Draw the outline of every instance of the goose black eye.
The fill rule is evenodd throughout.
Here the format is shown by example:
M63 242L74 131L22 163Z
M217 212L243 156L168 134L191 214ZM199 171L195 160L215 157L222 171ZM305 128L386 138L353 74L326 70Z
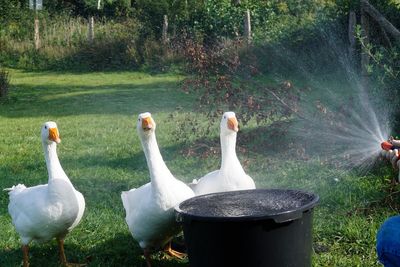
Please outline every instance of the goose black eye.
M46 129L47 129L47 126L43 127Z
M226 119L226 116L222 117L225 119Z

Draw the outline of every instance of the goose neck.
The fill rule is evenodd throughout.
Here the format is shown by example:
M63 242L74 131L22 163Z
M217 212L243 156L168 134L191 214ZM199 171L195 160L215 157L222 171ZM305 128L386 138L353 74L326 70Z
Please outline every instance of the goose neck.
M142 144L149 170L152 184L154 186L160 186L164 182L161 178L171 175L169 170L164 162L157 143L156 137L154 133L146 138L142 138Z
M239 161L236 154L236 137L237 135L238 134L235 133L226 135L222 134L220 135L221 147L221 158L222 156L221 169L231 168L229 167L235 164L239 163Z
M58 158L58 157L56 149L57 144L53 142L49 144L43 144L44 151L47 169L48 171L49 180L58 179L60 179L69 180L62 167Z

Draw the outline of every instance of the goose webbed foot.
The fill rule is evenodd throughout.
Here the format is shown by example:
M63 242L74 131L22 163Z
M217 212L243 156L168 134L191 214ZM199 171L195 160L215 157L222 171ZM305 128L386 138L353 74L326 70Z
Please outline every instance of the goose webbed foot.
M87 264L73 263L68 263L67 261L66 265L63 266L68 267L82 267L87 266Z
M22 246L23 256L23 267L29 267L29 247L28 245L24 245Z
M179 259L183 259L188 255L186 254L181 252L175 251L177 250L172 249L171 244L171 242L168 242L164 249L164 252L173 257L175 257Z
M57 238L58 245L59 247L59 251L60 261L62 265L62 266L67 267L83 267L87 265L85 264L75 263L71 263L67 262L64 249L64 240L59 238Z
M146 249L144 249L144 256L146 261L147 267L151 267L151 263L150 250Z

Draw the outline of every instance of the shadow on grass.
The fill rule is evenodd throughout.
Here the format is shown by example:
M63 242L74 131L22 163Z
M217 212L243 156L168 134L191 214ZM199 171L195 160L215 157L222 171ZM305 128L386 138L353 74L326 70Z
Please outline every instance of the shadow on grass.
M147 267L144 259L142 250L138 245L131 235L119 233L112 237L102 242L87 250L73 244L68 244L68 237L66 238L65 249L67 260L72 263L83 263L89 266L124 266ZM54 239L53 241L43 244L31 244L29 254L31 267L41 266L52 267L61 266L59 260L58 247ZM10 267L22 265L22 252L20 248L14 248L10 249L0 249L0 266L5 266ZM163 253L159 252L152 255L152 266L157 267L183 267L188 265L187 260L179 261L171 258L163 259Z
M175 90L178 86L176 81L159 81L155 82L145 82L143 83L99 85L94 86L84 85L63 85L51 84L30 86L28 85L16 85L11 96L11 100L0 106L0 112L2 116L13 118L18 117L60 116L87 114L136 114L145 110L171 112L183 105L190 105L189 96L178 90Z
M29 261L31 267L40 266L52 266L57 267L61 265L59 261L59 254L58 247L54 239L52 241L42 244L30 244L29 253ZM12 267L17 266L22 266L22 250L19 248L14 248L10 249L4 249L0 250L0 266L8 266ZM85 263L85 259L84 254L79 248L73 245L69 245L67 240L65 246L65 251L68 262L81 263Z
M62 161L65 165L70 164L80 168L89 167L109 167L115 169L122 169L134 172L143 172L147 173L148 169L146 159L143 151L141 150L136 153L133 153L127 156L123 157L116 158L112 158L106 155L92 155L89 157L86 156L69 158L64 157ZM160 147L161 153L165 161L174 160L182 156L180 151L185 147L183 143L177 143L176 145L170 146Z
M148 170L146 161L144 153L141 151L131 155L117 158L113 158L107 155L90 155L90 157L85 155L80 157L63 157L62 164L66 166L72 166L75 168L100 167L108 167L114 169L121 169L128 170L134 172L138 171L141 172L145 172Z
M303 143L296 142L296 140L290 134L288 130L290 126L290 122L286 121L276 121L267 126L257 126L256 128L246 129L246 126L241 126L244 128L239 131L237 135L236 152L239 157L250 157L256 155L261 155L267 157L279 159L282 158L286 160L291 159L299 159L295 152L300 148ZM183 142L175 146L164 148L167 155L173 157L181 152L181 154L197 157L204 158L214 155L220 157L221 151L220 140L219 136L212 137L200 138L196 140L191 144L187 144Z

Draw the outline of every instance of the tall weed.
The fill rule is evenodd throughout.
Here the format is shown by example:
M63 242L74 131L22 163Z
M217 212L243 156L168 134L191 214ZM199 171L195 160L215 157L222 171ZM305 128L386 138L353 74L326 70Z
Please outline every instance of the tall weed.
M17 29L13 30L14 25L8 25L9 29L1 32L0 39L1 48L0 53L0 61L6 66L27 69L61 69L84 70L93 70L129 68L136 68L141 64L143 60L137 51L138 47L138 41L140 30L140 23L133 19L126 19L123 21L118 21L102 19L96 19L95 24L95 37L93 42L88 42L88 20L81 17L71 17L66 15L54 17L42 15L40 19L40 49L36 51L33 44L33 32L20 33L18 30L22 24L14 26ZM33 25L33 20L31 20L31 28Z

